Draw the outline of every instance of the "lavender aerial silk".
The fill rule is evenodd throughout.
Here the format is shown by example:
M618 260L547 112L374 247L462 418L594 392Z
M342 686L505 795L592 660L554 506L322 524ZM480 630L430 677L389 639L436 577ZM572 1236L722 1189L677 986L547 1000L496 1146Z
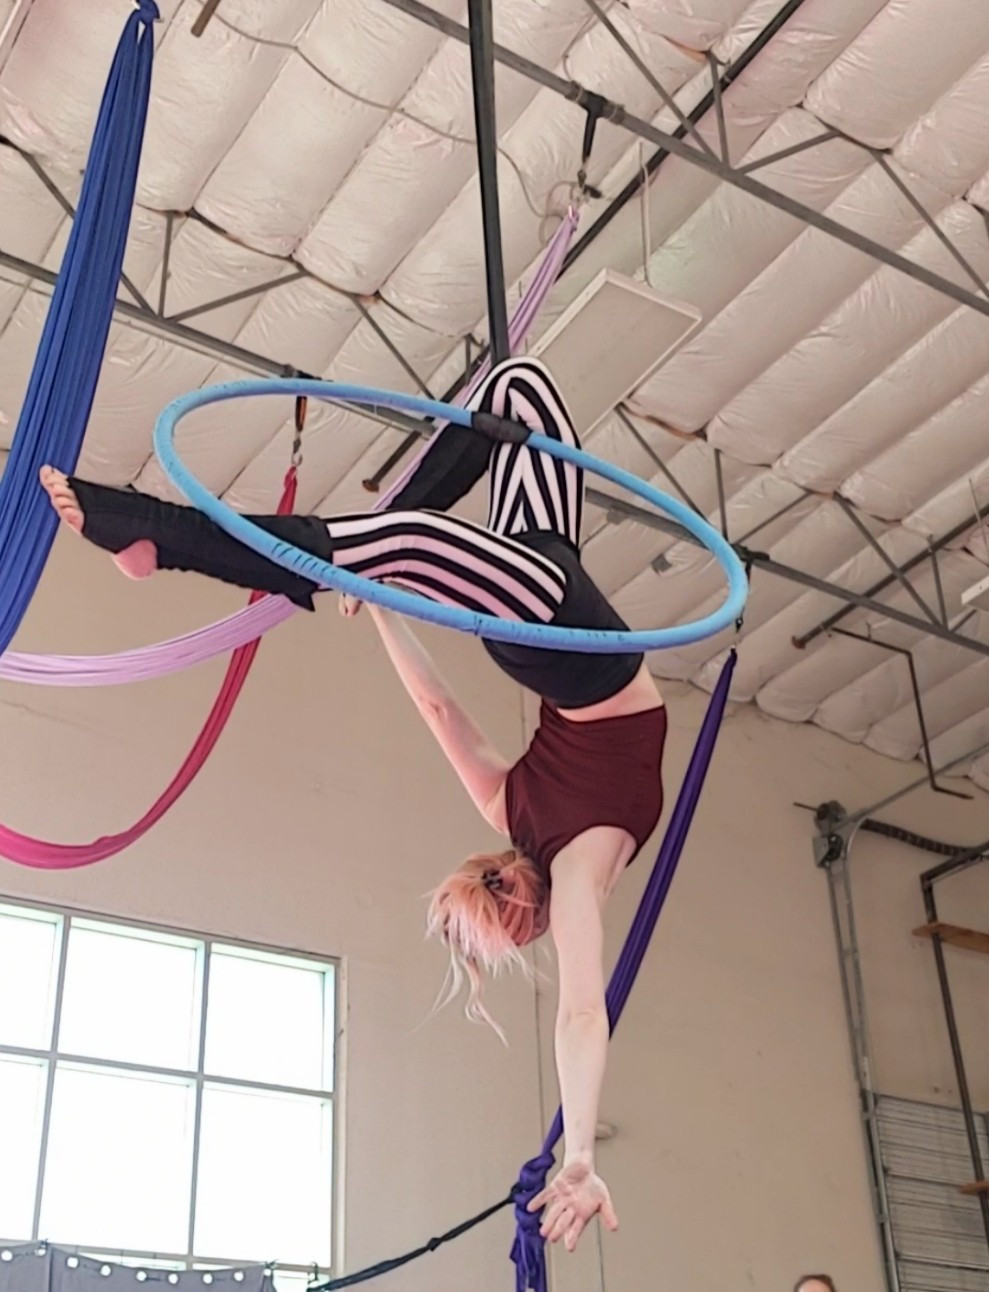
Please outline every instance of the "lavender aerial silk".
M8 652L0 656L0 679L38 685L79 687L123 684L165 676L229 652L252 641L292 616L298 608L282 597L270 596L216 623L171 640L110 655L81 656ZM510 323L510 341L513 352L522 344L559 273L579 220L576 209L571 208L548 246L545 254ZM373 510L381 510L413 472L433 442L430 438L392 487L377 499ZM491 365L486 360L467 388L453 401L462 405L483 379Z
M0 679L34 685L77 687L117 685L161 677L234 650L253 641L294 614L297 607L281 596L268 596L214 624L164 642L107 655L86 656L26 653L9 651L0 657Z
M709 704L675 807L637 912L609 984L606 998L610 1029L613 1033L630 993L668 893L707 774L724 713L737 655L731 650ZM527 1211L528 1203L545 1188L548 1173L554 1164L553 1150L563 1133L562 1108L557 1112L539 1155L522 1166L515 1194L516 1236L511 1255L516 1267L516 1292L548 1292L544 1242L539 1233L541 1216Z

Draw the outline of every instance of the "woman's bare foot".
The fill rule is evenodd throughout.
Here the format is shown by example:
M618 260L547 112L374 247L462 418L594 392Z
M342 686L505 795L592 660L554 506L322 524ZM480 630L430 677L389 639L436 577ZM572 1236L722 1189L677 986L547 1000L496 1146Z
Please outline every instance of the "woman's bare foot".
M40 483L48 494L52 505L61 521L77 532L82 532L84 518L76 496L65 474L46 464L40 471Z
M60 520L77 533L83 533L84 516L77 497L64 473L46 464L40 471L40 483L47 493ZM144 579L157 571L157 548L151 540L141 539L112 556L113 561L124 574L133 579Z

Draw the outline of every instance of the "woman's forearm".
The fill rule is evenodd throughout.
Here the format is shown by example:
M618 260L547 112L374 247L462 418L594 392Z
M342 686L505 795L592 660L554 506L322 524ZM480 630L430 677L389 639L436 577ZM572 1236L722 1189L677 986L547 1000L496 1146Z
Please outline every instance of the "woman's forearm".
M372 613L387 652L404 686L477 808L488 822L500 831L505 832L504 809L498 797L510 765L490 744L482 732L460 706L428 654L402 620L376 608Z
M607 1015L603 1010L571 1014L561 1010L557 1018L555 1037L556 1061L562 1100L565 1137L565 1165L575 1162L593 1165L596 1127L607 1057L609 1034Z
M452 700L452 694L432 659L401 617L371 605L369 609L385 648L394 667L410 696L419 708L435 709Z

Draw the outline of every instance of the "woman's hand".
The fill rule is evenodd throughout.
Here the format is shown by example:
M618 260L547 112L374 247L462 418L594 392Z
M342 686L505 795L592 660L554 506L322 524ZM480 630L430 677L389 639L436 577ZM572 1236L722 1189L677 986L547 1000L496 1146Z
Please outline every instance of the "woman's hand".
M607 1186L588 1163L576 1162L564 1167L547 1187L527 1207L531 1213L546 1207L539 1233L549 1242L556 1242L562 1237L567 1251L573 1252L580 1236L589 1221L599 1212L608 1231L617 1231L618 1223Z
M338 605L339 613L346 618L352 618L358 614L364 602L349 594L341 594L339 598Z

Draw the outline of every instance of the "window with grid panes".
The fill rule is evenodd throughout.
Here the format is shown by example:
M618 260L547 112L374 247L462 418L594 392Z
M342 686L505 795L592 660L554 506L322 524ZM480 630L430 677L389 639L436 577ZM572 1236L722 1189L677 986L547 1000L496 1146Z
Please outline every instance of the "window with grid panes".
M314 1263L331 1270L334 1168L336 971L332 961L31 906L2 903L0 907L0 1138L4 1168L0 1173L0 1241L14 1243L40 1239L129 1263L179 1269L276 1260L276 1284L286 1292L300 1292Z

